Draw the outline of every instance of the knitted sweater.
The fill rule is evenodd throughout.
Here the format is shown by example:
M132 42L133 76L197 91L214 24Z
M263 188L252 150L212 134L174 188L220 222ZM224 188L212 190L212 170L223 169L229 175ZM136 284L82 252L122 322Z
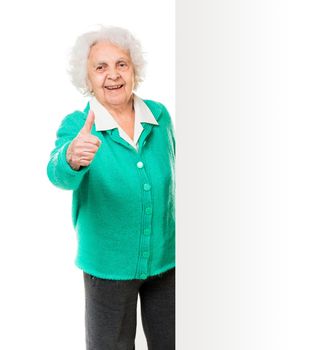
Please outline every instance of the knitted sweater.
M91 164L75 172L66 161L66 150L83 126L90 108L88 103L83 112L77 111L65 117L57 133L57 139L48 164L47 171L50 181L59 188L73 190L72 219L77 234L78 244L76 265L84 271L100 278L121 280L142 279L161 273L175 266L175 234L174 175L175 145L172 121L165 107L160 103L148 100L143 100L153 114L159 125L142 123L144 128L140 137L138 151L121 138L118 129L97 132L94 126L91 133L103 141Z

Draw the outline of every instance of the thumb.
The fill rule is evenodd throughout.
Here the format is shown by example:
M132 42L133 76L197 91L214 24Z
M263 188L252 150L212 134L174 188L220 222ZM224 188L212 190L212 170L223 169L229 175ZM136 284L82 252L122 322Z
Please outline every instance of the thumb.
M82 129L81 128L81 133L90 134L95 120L95 116L93 111L91 110L90 110L85 123Z

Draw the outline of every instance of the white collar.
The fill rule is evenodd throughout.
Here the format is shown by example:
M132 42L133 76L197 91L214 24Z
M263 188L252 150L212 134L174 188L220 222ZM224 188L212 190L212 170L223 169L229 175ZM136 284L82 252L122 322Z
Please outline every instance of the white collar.
M116 128L120 129L118 124L110 112L94 97L90 101L90 109L94 112L95 116L95 123L96 131L100 131L109 130ZM148 107L141 98L134 94L133 93L134 100L135 120L135 124L137 125L142 122L151 124L158 125L158 123L152 113Z

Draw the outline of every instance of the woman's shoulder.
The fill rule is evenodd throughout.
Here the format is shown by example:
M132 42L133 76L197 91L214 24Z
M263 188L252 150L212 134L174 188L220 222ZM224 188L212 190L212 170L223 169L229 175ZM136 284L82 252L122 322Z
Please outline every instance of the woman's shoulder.
M165 105L160 102L153 100L147 99L143 99L143 100L148 107L150 108L150 107L155 109L160 110L166 109Z

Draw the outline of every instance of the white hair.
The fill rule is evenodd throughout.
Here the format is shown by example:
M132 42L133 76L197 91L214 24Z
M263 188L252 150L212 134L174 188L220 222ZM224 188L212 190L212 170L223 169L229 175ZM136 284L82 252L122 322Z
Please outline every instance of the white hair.
M134 68L134 77L135 75L134 89L136 89L139 83L143 81L144 75L144 71L146 63L144 59L140 42L127 30L123 28L112 26L100 26L100 28L94 31L87 32L78 37L70 53L69 66L68 73L70 74L73 85L83 94L87 96L92 95L87 84L87 63L90 50L93 45L101 41L109 41L119 47L129 52Z

